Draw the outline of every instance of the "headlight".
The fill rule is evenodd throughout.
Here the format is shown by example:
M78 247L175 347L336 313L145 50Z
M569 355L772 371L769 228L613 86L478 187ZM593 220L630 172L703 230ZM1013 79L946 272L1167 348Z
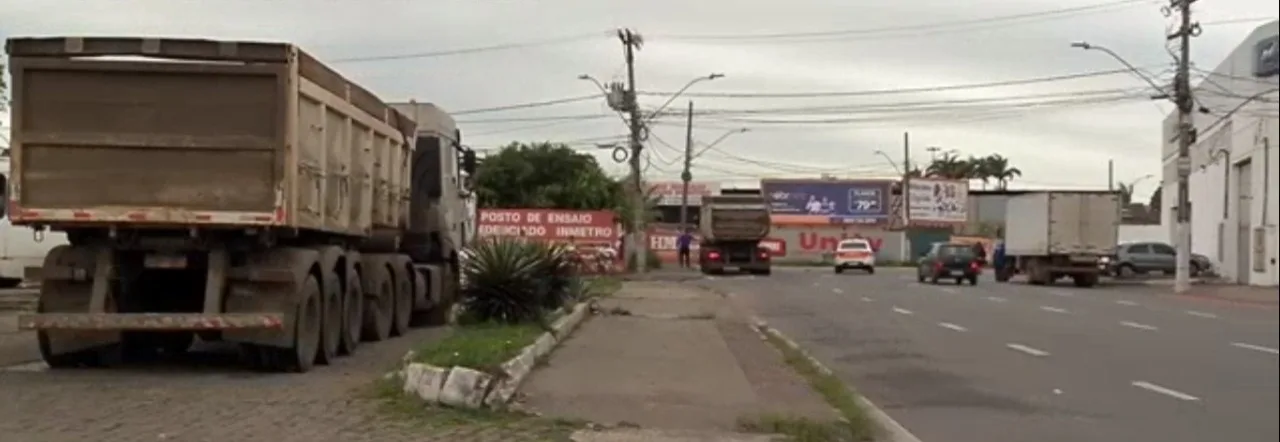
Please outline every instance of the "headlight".
M1105 264L1110 262L1110 258L1108 257L1102 257L1098 259L1099 263Z

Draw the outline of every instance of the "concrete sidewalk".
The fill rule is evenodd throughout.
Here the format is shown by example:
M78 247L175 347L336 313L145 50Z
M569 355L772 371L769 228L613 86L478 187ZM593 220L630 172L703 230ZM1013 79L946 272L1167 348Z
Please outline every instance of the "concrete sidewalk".
M582 419L605 425L632 424L645 428L604 432L584 432L575 440L608 441L639 440L666 441L699 440L750 441L769 439L732 433L739 419L763 415L783 415L834 421L838 415L782 359L781 354L750 327L749 320L721 296L676 282L648 281L627 281L615 296L599 301L601 313L590 319L554 353L548 365L535 372L523 389L525 407L548 416Z

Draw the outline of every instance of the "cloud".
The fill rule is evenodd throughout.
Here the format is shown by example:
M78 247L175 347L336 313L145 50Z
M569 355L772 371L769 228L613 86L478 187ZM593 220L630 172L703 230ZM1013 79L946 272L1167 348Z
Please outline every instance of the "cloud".
M671 91L697 76L720 71L727 77L695 86L691 92L850 91L980 83L1116 69L1121 66L1101 54L1070 49L1068 43L1079 39L1105 45L1158 75L1170 61L1163 36L1167 22L1154 1L1006 22L980 21L984 18L1097 4L1104 0L1013 0L858 2L843 0L793 0L788 2L651 0L647 2L552 0L529 2L442 0L430 2L371 0L357 2L196 0L42 1L0 0L0 35L146 35L294 41L387 100L418 98L455 111L591 94L596 87L575 78L584 72L606 81L625 78L620 46L608 31L627 25L649 37L636 62L641 90ZM798 173L894 173L880 150L898 159L904 131L912 133L913 157L926 158L925 147L938 146L971 154L1001 153L1025 171L1025 183L1104 185L1107 160L1115 159L1124 175L1141 176L1159 171L1160 124L1169 106L1135 100L1126 104L1051 106L1002 112L997 119L981 119L991 113L959 109L945 114L898 110L877 123L788 125L749 123L703 114L695 118L695 139L707 143L733 128L750 127L752 131L730 136L695 162L698 176ZM495 146L514 140L576 140L623 135L625 128L600 99L540 108L460 116L460 120L595 114L599 119L463 124L464 137L475 146ZM698 109L772 109L790 107L878 105L1146 87L1134 76L1112 76L1011 87L880 96L789 99L691 97ZM958 31L926 26L911 32L868 32L811 38L803 44L773 39L712 41L683 38L693 34L758 34L910 26L970 19L979 21ZM1210 70L1253 29L1254 24L1211 26L1195 42L1195 62ZM541 40L580 33L596 35L571 42L451 56L343 63L339 59L425 52ZM1248 0L1217 0L1196 10L1206 21L1274 15L1274 5ZM683 116L660 117L650 138L651 153L673 161L684 147ZM803 118L861 118L869 115L852 110ZM678 168L658 161L650 173L674 177ZM742 120L793 118L766 114L734 116ZM662 104L664 97L644 97L646 107ZM673 106L682 109L687 100L678 98Z

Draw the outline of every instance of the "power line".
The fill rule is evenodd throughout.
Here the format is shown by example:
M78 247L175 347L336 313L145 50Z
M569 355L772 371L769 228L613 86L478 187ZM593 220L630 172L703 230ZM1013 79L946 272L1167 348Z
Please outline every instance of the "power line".
M548 100L495 107L469 109L460 111L449 112L452 115L461 115L504 111L513 110L535 108L601 99L601 95L595 94L591 95L580 96L565 98Z
M472 54L486 52L501 51L553 45L588 40L606 36L611 36L613 31L579 34L524 42L500 44L456 49L411 53L345 58L333 60L330 63L354 63L384 61L429 58Z
M963 26L986 25L1040 19L1113 9L1121 7L1154 2L1150 0L1119 0L1067 8L1061 8L1024 13L963 20L959 20L912 25L871 28L822 31L769 33L751 34L658 35L655 37L676 40L729 41L738 40L758 40L820 38L859 36L912 31L924 31Z
M851 91L797 92L764 93L754 92L685 92L681 96L712 98L807 98L885 95L930 92L937 92L980 89L1048 83L1131 73L1131 69L1116 69L1110 70L1089 72L994 82L939 86ZM675 92L660 92L640 91L639 95L660 96L673 96Z

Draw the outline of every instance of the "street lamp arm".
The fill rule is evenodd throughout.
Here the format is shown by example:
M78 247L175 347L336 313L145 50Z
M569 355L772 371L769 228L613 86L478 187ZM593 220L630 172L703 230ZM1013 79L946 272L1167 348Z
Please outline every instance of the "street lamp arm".
M717 138L710 143L704 146L704 147L691 157L691 159L696 159L715 146L729 137L734 134L747 132L750 129L744 128L737 129L728 131Z
M653 119L661 112L665 109L687 90L694 85L703 81L715 80L724 76L724 74L714 73L709 75L696 78L690 81L684 86L672 95L660 106L646 117L644 119L645 121L649 121Z
M886 153L882 151L878 150L874 153L886 159L887 161L899 175L905 175L905 172L900 168L895 160Z
M1143 80L1149 85L1163 98L1167 98L1168 94L1165 88L1148 76L1141 70L1112 50L1104 46L1094 45L1087 42L1076 42L1071 44L1072 47L1079 48L1085 50L1098 50L1108 55L1126 67L1133 74Z
M595 85L606 98L611 94L606 87L598 80L589 74L580 74L577 79L588 81ZM624 126L630 125L625 115L619 111L616 112Z

